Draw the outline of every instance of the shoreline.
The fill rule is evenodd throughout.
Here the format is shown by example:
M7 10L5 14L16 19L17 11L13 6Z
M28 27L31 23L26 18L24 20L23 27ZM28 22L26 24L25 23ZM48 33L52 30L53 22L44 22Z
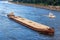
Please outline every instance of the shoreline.
M12 2L10 3L20 4L21 5L30 6L40 8L51 10L60 11L60 6L53 6L47 5L49 6L46 5L36 4L24 3Z

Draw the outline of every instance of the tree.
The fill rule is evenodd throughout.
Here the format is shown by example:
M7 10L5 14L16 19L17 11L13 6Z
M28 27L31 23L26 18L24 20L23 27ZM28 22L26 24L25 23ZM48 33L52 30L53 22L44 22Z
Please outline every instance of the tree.
M38 4L42 4L40 3L47 5L45 4L50 5L60 5L60 0L12 0L16 2L17 1L27 3L31 3Z

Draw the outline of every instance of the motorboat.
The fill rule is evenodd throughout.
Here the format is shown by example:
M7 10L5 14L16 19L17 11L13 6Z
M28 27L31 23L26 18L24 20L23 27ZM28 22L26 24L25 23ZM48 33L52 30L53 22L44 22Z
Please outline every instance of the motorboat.
M48 16L50 18L55 18L56 16L52 13L50 12Z

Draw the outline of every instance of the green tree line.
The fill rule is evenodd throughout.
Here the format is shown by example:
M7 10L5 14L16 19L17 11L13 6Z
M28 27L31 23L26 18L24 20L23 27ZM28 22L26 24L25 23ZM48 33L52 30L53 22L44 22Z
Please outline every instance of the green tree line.
M13 0L13 1L17 2L15 1L26 3L30 3L39 4L50 5L60 5L60 0Z

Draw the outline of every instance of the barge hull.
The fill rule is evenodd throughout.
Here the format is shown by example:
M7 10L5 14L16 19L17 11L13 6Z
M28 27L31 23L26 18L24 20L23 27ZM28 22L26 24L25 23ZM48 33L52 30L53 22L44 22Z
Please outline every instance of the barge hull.
M14 14L9 14L8 17L13 20L20 24L21 24L29 28L42 33L45 34L49 35L53 35L54 33L54 29L49 27L49 26L44 25L33 21L29 20L28 19L17 16L12 15Z

